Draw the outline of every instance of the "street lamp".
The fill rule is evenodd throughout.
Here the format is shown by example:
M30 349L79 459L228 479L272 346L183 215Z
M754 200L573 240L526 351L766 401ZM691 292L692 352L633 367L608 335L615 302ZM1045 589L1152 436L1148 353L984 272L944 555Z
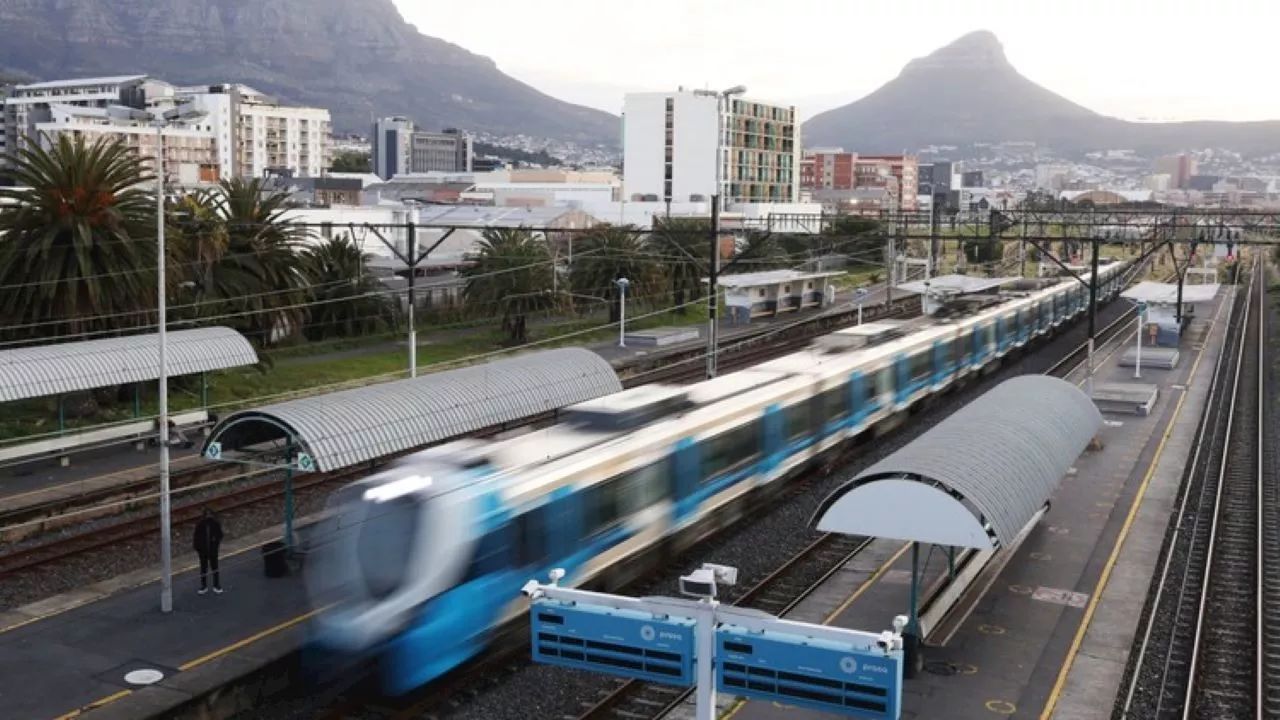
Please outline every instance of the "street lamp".
M625 348L625 328L626 316L625 312L626 304L626 294L630 281L626 278L620 278L613 281L620 291L620 315L619 348Z
M159 450L162 578L161 611L167 613L172 611L171 507L168 396L167 341L165 215L164 129L172 123L186 123L207 115L189 105L158 112L153 112L118 106L109 108L108 115L112 117L150 123L156 129L157 231L158 342L159 346L158 411Z
M694 90L696 95L716 98L717 116L716 152L714 178L715 186L713 195L711 241L711 259L708 290L708 332L707 375L708 379L716 377L716 356L718 345L718 325L717 321L718 301L718 277L720 266L719 240L720 232L720 213L722 209L723 197L721 192L724 139L724 119L726 102L729 98L746 92L746 86L737 85L722 91Z

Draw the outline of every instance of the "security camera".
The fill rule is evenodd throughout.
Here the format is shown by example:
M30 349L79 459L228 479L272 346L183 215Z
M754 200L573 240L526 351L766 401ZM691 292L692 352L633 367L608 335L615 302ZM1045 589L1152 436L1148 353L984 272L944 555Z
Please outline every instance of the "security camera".
M541 595L540 584L535 580L530 580L521 588L521 593L525 596L531 599L535 599Z
M565 577L566 571L562 568L554 568L549 573L549 577L552 585L557 585Z
M893 621L893 628L896 633L901 634L905 629L909 621L908 617L904 615L896 615Z
M877 647L886 652L892 650L896 642L896 634L888 630L881 632L876 642Z
M713 599L717 596L716 579L714 571L704 567L680 578L680 590L683 595L705 599Z
M717 585L732 586L736 584L738 574L738 570L734 567L708 563L704 563L701 568L712 572Z

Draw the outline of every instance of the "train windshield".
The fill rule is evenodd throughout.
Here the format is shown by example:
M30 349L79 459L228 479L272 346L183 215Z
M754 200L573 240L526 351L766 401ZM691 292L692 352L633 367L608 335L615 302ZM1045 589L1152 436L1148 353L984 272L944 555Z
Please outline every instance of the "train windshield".
M383 502L370 502L366 504L363 518L356 539L356 556L365 589L368 594L378 600L384 599L399 588L404 579L418 529L418 510L411 498L401 497Z

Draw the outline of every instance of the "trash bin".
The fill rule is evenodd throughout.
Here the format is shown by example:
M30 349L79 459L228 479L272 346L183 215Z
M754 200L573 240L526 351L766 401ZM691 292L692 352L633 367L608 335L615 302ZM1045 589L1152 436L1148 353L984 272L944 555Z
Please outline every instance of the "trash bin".
M286 546L281 540L267 542L262 548L265 576L269 578L278 578L287 576L289 572L287 560Z

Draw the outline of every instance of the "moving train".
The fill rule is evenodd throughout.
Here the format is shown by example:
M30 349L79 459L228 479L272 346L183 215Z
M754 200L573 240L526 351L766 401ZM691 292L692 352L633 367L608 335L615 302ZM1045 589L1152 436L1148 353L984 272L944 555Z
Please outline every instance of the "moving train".
M312 619L304 654L312 666L373 662L384 693L403 694L445 674L480 653L496 631L527 608L519 588L556 567L566 568L565 584L612 588L700 539L827 452L886 421L901 419L908 408L1086 312L1089 292L1073 279L1030 282L1030 289L991 296L964 313L926 317L901 325L874 323L829 334L805 350L691 386L642 386L566 408L555 426L499 441L461 440L400 458L334 494L307 564L306 581L312 605L330 608ZM1117 295L1127 263L1112 262L1100 267L1100 301Z

